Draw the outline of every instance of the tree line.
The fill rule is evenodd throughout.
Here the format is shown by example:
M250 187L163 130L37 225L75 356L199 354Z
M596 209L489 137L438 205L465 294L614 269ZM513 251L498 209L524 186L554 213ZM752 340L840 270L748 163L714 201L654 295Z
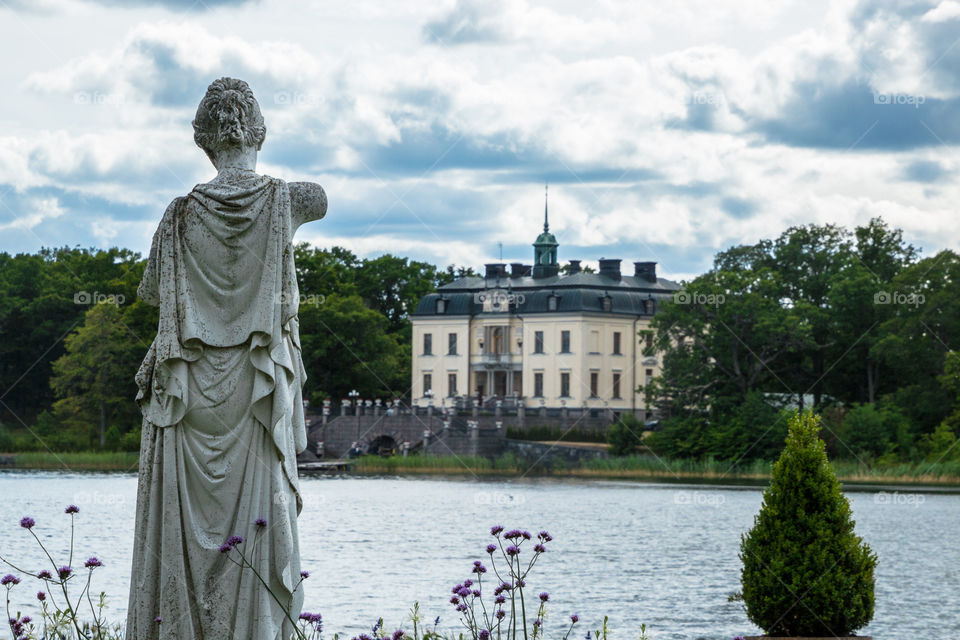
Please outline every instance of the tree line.
M157 310L137 298L136 291L145 267L145 258L127 249L56 248L29 254L0 253L0 451L40 449L81 450L96 448L137 450L139 442L140 413L135 403L134 375L157 331ZM363 260L345 248L318 249L301 243L294 248L301 299L299 315L302 352L308 378L303 395L317 405L326 397L340 399L354 389L363 397L403 397L409 388L411 331L408 315L422 296L472 270L452 267L442 268L390 254Z
M960 257L950 249L922 259L918 250L904 241L902 233L877 218L851 231L833 224L790 227L777 238L731 248L716 255L711 269L688 283L653 319L654 351L663 352L663 374L644 390L648 401L662 414L661 428L646 440L662 456L745 460L774 459L786 436L786 407L812 408L823 415L824 435L831 457L885 463L960 459L960 446L954 446L960 421L960 360L955 349L960 343Z
M792 407L811 408L823 415L824 436L831 458L886 462L960 460L960 359L953 348L960 343L960 256L948 249L926 258L904 240L901 232L878 219L851 230L832 224L791 227L775 238L718 252L710 270L688 282L653 318L651 354L662 354L663 373L642 390L660 417L659 427L644 441L660 456L738 461L771 460L778 454L786 434L786 410ZM137 448L140 417L135 402L134 375L156 332L157 311L135 297L146 260L127 249L60 248L19 255L0 253L0 450L43 449ZM421 297L461 275L474 275L470 269L438 266L390 255L362 260L345 248L318 249L302 244L295 247L299 287L301 346L308 377L304 395L313 403L342 398L355 389L363 398L405 396L410 381L411 329L408 316ZM640 424L616 432L625 451L634 448Z

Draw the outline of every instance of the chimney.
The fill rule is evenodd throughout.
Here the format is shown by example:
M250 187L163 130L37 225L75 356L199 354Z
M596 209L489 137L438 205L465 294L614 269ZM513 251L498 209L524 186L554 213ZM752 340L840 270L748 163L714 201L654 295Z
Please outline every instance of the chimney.
M656 264L658 263L649 261L640 261L634 262L635 270L634 277L652 283L657 283Z
M599 274L619 281L621 277L620 267L621 259L609 259L601 258L599 261Z
M581 260L569 260L569 270L568 275L572 275L581 272Z
M531 266L520 263L510 263L511 271L511 278L517 278L531 275L530 274Z
M506 265L502 263L487 263L485 266L485 278L490 279L502 277L506 277Z

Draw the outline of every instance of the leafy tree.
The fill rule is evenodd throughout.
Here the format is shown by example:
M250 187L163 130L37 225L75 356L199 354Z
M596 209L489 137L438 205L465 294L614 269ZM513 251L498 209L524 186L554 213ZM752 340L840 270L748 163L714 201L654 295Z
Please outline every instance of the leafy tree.
M642 442L644 426L633 413L625 413L620 419L609 426L606 435L610 453L615 456L628 455L635 452Z
M308 378L304 395L315 401L323 397L344 398L354 388L364 397L391 397L404 394L409 385L409 370L404 369L400 361L402 352L395 338L386 332L388 321L383 315L367 307L359 296L343 296L331 293L321 304L301 304L300 313L302 354Z
M771 483L764 493L762 506L752 529L741 537L742 595L748 617L770 636L845 636L867 624L874 614L874 571L877 557L855 532L850 506L827 459L823 442L819 437L820 419L811 412L795 413L790 419L785 449L773 467Z
M105 302L94 305L86 314L83 325L65 339L65 354L53 363L53 376L50 383L59 400L54 405L55 414L65 425L83 429L83 425L98 425L98 439L100 446L105 446L108 424L115 421L121 422L129 429L136 421L133 399L135 394L133 376L145 350L134 340L123 323L121 311L116 304ZM120 434L118 429L114 445L118 445Z

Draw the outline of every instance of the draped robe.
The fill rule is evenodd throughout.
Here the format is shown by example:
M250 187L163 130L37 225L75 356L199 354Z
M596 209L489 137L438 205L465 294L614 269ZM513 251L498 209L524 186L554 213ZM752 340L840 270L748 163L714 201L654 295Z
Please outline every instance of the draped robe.
M297 316L299 297L293 260L290 194L286 182L249 172L195 187L188 196L174 200L166 211L154 238L138 296L159 308L159 330L137 375L138 399L143 415L135 542L126 637L135 640L287 640L294 631L284 609L295 619L302 606L297 518L301 505L295 455L307 446L301 390L305 377L300 352ZM237 567L219 548L233 534L246 540L238 548L251 559L266 587L250 569ZM254 523L260 517L268 522L264 528Z

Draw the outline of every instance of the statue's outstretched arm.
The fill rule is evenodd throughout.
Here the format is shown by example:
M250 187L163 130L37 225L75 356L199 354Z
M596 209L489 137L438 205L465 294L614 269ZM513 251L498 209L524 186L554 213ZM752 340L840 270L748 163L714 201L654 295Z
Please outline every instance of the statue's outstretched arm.
M323 189L319 184L308 182L291 182L289 185L293 223L295 228L305 223L321 219L325 216L327 209L327 198Z

